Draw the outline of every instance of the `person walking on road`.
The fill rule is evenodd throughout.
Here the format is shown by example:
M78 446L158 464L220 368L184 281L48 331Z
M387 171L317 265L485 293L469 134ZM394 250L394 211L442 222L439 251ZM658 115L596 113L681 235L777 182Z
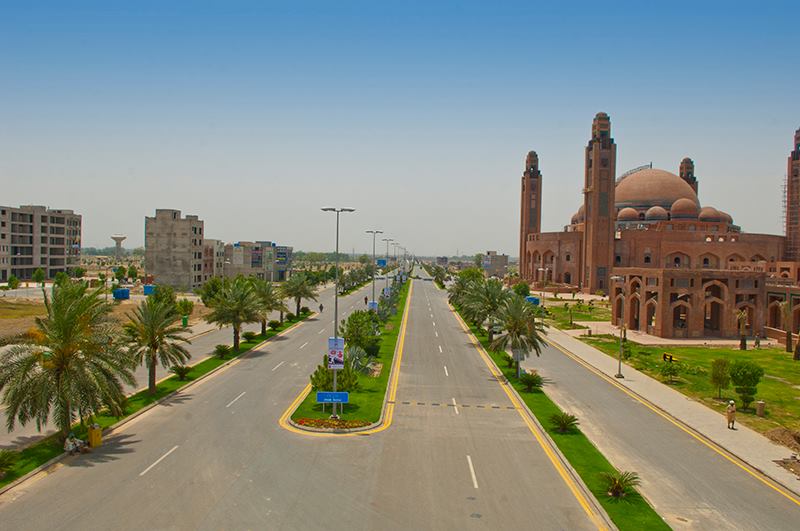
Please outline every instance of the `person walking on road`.
M726 413L728 428L729 429L735 430L736 409L735 402L732 400L730 400L726 409Z
M368 305L368 297L366 296L365 295L364 300L365 305Z
M323 304L320 304L319 307L319 312L322 313L324 308Z

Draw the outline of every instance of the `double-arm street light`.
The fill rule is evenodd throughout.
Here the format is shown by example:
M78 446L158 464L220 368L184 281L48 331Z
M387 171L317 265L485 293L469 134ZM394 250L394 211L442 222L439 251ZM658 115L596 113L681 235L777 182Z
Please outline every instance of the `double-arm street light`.
M611 280L622 284L621 293L622 300L620 316L619 315L620 323L620 338L619 343L618 366L618 370L614 377L622 379L624 377L621 371L621 363L623 355L624 328L625 326L624 316L625 306L625 288L624 283L625 279L623 276L615 275L610 277Z
M391 238L383 238L382 241L386 242L386 266L384 269L385 285L388 290L388 274L389 252L389 243L395 241Z
M341 207L323 207L321 210L325 212L336 212L335 262L335 287L334 310L334 345L338 339L338 306L339 284L339 219L340 213L347 213L354 212L355 208ZM333 390L335 393L337 386L337 370L333 368ZM338 418L336 405L335 401L332 406L333 413L331 418Z
M366 230L365 233L372 234L373 238L372 268L372 302L376 301L375 294L375 272L377 267L376 262L375 245L376 247L376 238L377 234L383 234L383 231L379 230Z

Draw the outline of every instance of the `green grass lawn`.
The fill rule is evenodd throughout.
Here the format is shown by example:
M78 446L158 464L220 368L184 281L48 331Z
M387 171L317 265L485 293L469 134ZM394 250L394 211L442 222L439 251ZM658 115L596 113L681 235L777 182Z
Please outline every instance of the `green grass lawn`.
M163 398L189 383L212 371L229 360L243 355L265 340L270 338L296 323L296 321L285 321L276 331L268 330L265 336L258 335L253 341L241 341L239 353L233 354L224 360L215 357L206 359L194 365L184 381L180 381L176 376L169 377L157 385L157 392L152 396L145 390L129 396L125 413L122 417L101 414L94 417L93 422L98 424L104 429L110 427L124 418ZM21 451L17 463L0 481L0 488L22 476L51 459L63 453L63 446L57 433L35 443L29 447ZM87 427L77 424L73 430L78 437L87 440Z
M561 411L556 404L551 401L543 391L526 392L524 388L516 378L515 369L507 366L502 353L490 351L486 334L473 325L469 325L471 330L478 339L497 366L516 390L578 474L603 507L616 526L621 530L648 530L671 529L642 496L635 492L619 500L607 496L600 474L604 472L614 472L614 468L602 454L580 430L575 430L571 433L561 434L550 426L550 416Z
M380 418L393 360L396 344L398 339L410 283L408 282L401 288L397 312L382 327L380 352L377 361L383 364L379 377L373 377L366 375L359 375L359 386L357 390L349 393L350 404L345 405L339 416L344 420L361 421L366 425L377 422ZM291 417L293 421L304 418L313 419L327 419L331 413L331 405L326 405L324 412L322 405L316 403L316 393L312 391L297 408Z
M685 394L702 402L721 413L727 400L735 399L738 407L742 405L733 389L722 390L722 400L718 400L718 390L710 384L711 363L716 358L728 358L731 362L737 359L747 359L755 362L765 369L765 375L758 387L756 398L766 402L766 417L757 417L753 411L738 410L737 420L762 433L779 426L800 431L800 362L792 360L792 353L785 352L784 348L770 348L752 349L752 342L748 342L748 351L727 347L695 346L676 347L672 346L644 346L629 340L631 356L626 362L635 368L655 378L660 378L658 370L662 363L662 354L666 352L673 355L685 369L671 386ZM589 337L581 335L580 339L613 357L617 357L619 346L618 339L608 335Z
M564 300L557 300L549 299L545 306L546 309L549 313L549 319L550 323L560 329L574 329L585 328L587 327L575 324L575 322L582 321L611 321L611 315L610 307L605 302L596 302L591 306L580 301ZM572 318L572 324L570 321L570 310Z

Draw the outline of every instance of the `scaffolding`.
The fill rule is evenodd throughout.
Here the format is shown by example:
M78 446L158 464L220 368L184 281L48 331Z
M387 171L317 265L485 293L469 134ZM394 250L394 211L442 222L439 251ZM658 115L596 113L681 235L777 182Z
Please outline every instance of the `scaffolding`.
M800 183L796 182L790 186L788 175L784 175L782 204L783 220L785 235L785 247L784 254L786 258L793 261L800 259L800 195L798 190Z

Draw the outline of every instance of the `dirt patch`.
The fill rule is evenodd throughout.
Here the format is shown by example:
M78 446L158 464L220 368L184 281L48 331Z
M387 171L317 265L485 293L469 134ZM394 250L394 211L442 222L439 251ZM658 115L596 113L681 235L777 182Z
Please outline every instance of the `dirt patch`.
M787 447L795 452L800 453L800 432L794 432L785 428L775 428L766 432L765 435L772 441Z
M774 461L779 465L788 470L796 475L800 478L800 461L794 456L786 459Z
M375 378L379 377L382 371L383 365L383 363L375 362L370 365L370 372L369 376Z

